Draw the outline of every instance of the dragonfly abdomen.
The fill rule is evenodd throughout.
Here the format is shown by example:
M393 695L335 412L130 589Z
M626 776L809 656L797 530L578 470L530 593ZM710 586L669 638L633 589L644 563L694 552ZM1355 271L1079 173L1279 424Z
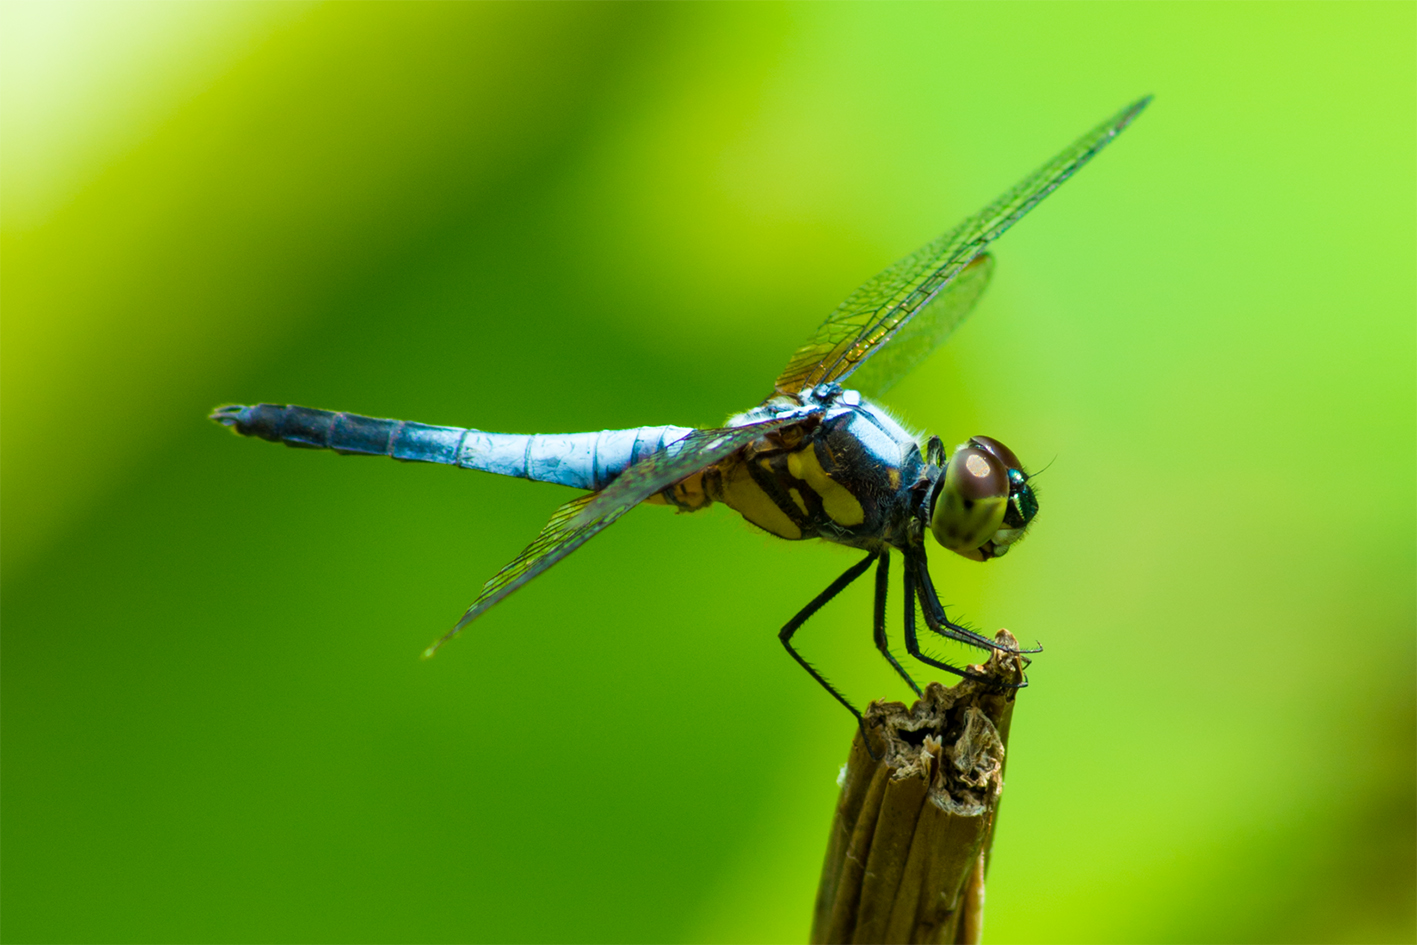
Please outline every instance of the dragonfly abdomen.
M210 418L240 433L299 448L328 449L348 455L382 455L402 461L437 463L590 490L601 490L632 464L693 432L691 428L664 426L569 434L507 434L370 417L291 405L258 404L250 406L235 405L219 408Z

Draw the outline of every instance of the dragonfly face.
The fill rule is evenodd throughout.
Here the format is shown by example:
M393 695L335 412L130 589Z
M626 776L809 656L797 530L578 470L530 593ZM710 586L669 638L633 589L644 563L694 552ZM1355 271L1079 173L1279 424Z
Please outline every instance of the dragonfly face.
M1002 556L1021 538L1038 511L1037 499L1019 460L1008 447L990 437L977 436L957 449L931 491L929 514L931 531L942 546L972 560L983 561Z
M921 689L891 653L887 641L885 607L892 553L904 561L904 642L909 653L924 664L964 677L976 674L923 653L916 633L917 604L931 635L994 650L999 644L947 618L928 573L924 533L952 551L979 562L1002 556L1021 538L1038 511L1038 502L1023 466L1011 450L991 437L975 436L947 458L938 436L923 445L869 398L876 398L947 339L974 306L993 272L987 246L1090 160L1137 116L1150 100L1141 99L1098 126L988 207L871 279L848 297L789 361L766 402L713 430L663 426L562 435L521 435L380 419L294 406L261 404L218 408L211 418L237 432L294 446L449 465L570 486L588 492L562 505L534 541L486 583L463 617L425 655L631 509L645 501L693 512L721 501L767 532L791 540L817 538L863 550L867 555L814 598L778 632L785 649L812 677L860 720L858 710L796 651L791 638L807 619L875 563L874 644L917 695Z

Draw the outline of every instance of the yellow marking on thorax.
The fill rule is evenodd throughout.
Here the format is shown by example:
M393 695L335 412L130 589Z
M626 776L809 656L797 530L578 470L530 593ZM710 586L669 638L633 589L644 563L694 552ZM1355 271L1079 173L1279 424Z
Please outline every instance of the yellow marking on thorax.
M793 540L802 538L802 531L753 479L745 463L735 462L722 473L722 501L737 511L750 522L777 536Z
M806 447L788 455L788 470L791 475L805 482L820 497L824 511L837 524L848 527L862 524L864 520L864 510L859 501L842 485L829 477L821 465L813 447L810 442Z
M790 496L795 504L805 517L809 513L806 504L799 490L791 486L788 490Z

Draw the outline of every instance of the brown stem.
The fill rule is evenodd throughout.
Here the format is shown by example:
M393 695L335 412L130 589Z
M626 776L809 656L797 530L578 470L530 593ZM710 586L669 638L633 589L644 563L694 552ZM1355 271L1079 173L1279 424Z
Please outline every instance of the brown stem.
M813 943L979 943L982 925L985 874L1002 787L1005 753L1013 707L1027 658L995 652L984 666L970 667L998 684L966 679L950 689L932 682L914 706L876 702L865 713L874 759L858 733L853 741L832 826L816 904L812 936ZM1014 650L1018 644L1007 630L1000 630L995 641Z

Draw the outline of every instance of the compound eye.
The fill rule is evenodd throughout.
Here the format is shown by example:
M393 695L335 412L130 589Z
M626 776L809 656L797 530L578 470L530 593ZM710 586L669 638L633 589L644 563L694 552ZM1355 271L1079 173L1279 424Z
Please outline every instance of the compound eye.
M1017 456L1005 445L991 437L981 435L972 437L969 442L970 447L982 450L991 454L1005 464L1006 469L1022 471L1023 467Z
M972 558L979 558L974 552L992 537L1001 525L1008 506L1010 487L1008 468L1000 458L980 448L964 447L954 453L937 489L931 516L931 531L942 546Z

